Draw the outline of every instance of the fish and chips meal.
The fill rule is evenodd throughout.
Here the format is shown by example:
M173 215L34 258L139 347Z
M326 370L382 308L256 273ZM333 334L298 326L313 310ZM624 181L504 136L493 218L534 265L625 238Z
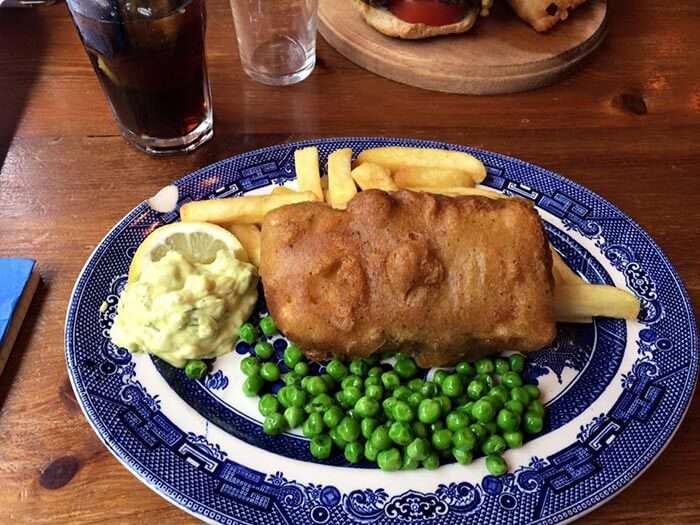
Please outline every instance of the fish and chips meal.
M588 283L569 267L549 242L536 208L527 200L508 196L478 185L488 176L484 165L468 153L426 148L387 147L364 150L354 160L352 149L338 149L328 156L327 174L322 176L318 150L312 146L295 151L296 186L279 186L269 194L189 202L180 208L181 221L157 229L148 236L134 256L112 331L113 342L133 352L149 352L179 368L192 380L205 377L212 359L231 351L238 340L251 354L240 360L243 393L258 398L264 431L272 436L298 427L309 440L311 457L325 460L337 449L351 465L366 460L385 470L433 468L450 459L466 465L483 453L489 473L501 476L508 471L502 452L522 446L526 435L536 435L545 429L545 412L536 383L527 382L525 354L548 346L556 336L556 322L585 323L598 316L636 320L641 302L625 289ZM269 314L251 321L259 276Z
M384 35L404 39L420 39L468 32L476 23L479 18L488 16L493 6L494 0L351 0L354 6L367 24ZM587 0L507 0L516 15L533 27L537 32L545 32L568 18L571 11Z

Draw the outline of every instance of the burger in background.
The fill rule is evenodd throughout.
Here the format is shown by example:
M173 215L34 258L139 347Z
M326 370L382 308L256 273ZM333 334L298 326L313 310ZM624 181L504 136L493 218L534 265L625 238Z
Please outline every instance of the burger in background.
M405 39L419 39L452 34L464 33L470 30L476 22L479 16L487 16L494 0L352 0L355 6L369 25L378 31L388 36Z

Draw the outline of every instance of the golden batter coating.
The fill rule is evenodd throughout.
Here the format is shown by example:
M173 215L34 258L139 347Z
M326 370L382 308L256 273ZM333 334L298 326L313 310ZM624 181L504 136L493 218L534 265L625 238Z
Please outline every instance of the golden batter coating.
M270 312L283 332L312 359L366 357L379 350L399 350L414 355L420 367L440 366L502 350L533 351L550 343L555 335L551 254L539 216L528 202L518 199L491 199L477 196L449 197L406 191L388 193L369 189L352 198L346 211L335 210L321 203L303 203L282 207L266 215L263 226L260 271Z

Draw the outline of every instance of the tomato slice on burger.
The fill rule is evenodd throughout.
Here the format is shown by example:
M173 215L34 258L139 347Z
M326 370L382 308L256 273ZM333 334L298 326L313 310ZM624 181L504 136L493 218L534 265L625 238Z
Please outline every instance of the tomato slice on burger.
M466 11L465 5L458 3L447 3L441 0L392 0L389 6L389 10L397 17L409 23L421 23L432 26L438 26L447 25L458 22L464 18Z

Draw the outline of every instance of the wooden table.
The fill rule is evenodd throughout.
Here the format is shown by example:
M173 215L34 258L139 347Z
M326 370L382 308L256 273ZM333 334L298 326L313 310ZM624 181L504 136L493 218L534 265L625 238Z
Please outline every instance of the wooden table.
M111 226L140 201L173 180L201 166L250 149L303 138L342 135L412 136L473 145L526 159L570 177L606 197L638 221L657 240L681 273L696 306L700 306L700 36L700 5L694 0L619 0L610 3L610 37L584 70L557 86L519 95L482 98L432 93L400 85L363 71L320 42L318 68L307 81L289 88L271 88L251 82L242 74L227 1L210 0L209 55L216 122L215 140L193 155L154 160L128 146L118 135L106 103L63 4L32 10L0 9L0 255L32 256L38 259L43 282L0 384L0 523L192 523L196 520L162 500L127 472L100 443L80 411L67 378L62 335L65 311L73 283L87 256ZM672 443L640 480L613 501L581 520L585 523L700 523L700 446L700 415L696 401Z

